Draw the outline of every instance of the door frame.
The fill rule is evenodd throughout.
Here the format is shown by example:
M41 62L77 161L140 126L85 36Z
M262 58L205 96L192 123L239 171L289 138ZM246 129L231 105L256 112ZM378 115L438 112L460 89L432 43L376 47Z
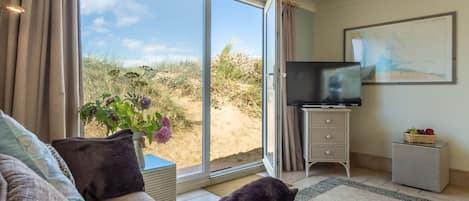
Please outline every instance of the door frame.
M272 3L273 0L267 0L267 1L264 7L264 21L263 46L263 61L264 65L263 76L263 163L269 175L276 178L281 178L282 174L282 131L283 127L282 120L282 90L281 67L280 69L282 58L282 31L281 33L282 22L281 18L282 4L282 0L275 0L274 5ZM274 162L272 167L270 160L266 157L267 143L267 118L265 114L267 99L266 79L267 74L266 72L267 46L266 42L267 26L267 13L269 8L270 7L274 6L275 12L275 39L276 37L275 46L275 59L274 76L275 104L275 150L273 158Z

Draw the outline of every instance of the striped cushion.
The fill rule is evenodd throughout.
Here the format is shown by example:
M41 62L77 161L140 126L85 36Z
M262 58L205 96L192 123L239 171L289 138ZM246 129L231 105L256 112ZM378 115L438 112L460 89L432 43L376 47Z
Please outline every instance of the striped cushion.
M55 160L56 160L59 167L62 173L75 185L75 181L71 172L68 166L61 156L60 155L55 149L54 147L53 147L49 144L46 145L50 151Z
M51 185L46 181L39 176L29 168L23 163L17 159L7 155L0 154L0 173L2 177L4 182L0 186L0 200L5 198L9 201L66 201L67 199L58 191ZM5 190L6 186L6 194L1 192Z

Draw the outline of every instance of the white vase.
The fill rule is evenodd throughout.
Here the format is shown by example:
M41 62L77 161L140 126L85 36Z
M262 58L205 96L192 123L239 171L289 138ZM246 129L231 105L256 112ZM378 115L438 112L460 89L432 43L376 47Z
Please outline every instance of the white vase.
M145 167L145 163L144 158L143 149L145 146L145 142L144 133L142 132L133 132L133 142L137 159L138 164L140 169L144 169Z

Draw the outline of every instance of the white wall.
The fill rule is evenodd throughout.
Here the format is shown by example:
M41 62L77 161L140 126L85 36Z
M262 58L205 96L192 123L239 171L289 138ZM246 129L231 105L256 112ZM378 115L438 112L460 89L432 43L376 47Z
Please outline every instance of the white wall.
M438 137L449 142L451 161L450 168L469 171L469 18L469 0L328 0L319 2L315 16L314 26L315 31L314 38L314 60L342 61L343 29L353 27L435 14L453 11L457 11L457 75L458 83L454 85L414 85L400 86L368 85L363 87L363 106L353 111L351 118L351 151L387 157L391 157L391 142L401 137L402 132L406 129L413 126L424 128L429 127L435 128L438 133Z
M311 61L313 58L313 40L314 28L313 23L314 19L314 15L311 11L301 8L294 8L295 30L295 61Z

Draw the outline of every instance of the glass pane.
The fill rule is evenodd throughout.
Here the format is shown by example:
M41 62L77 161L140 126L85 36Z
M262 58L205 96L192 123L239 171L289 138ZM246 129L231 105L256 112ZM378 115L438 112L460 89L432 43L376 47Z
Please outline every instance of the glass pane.
M266 63L265 61L266 69L265 71L266 75L266 106L265 115L266 141L265 154L268 160L271 164L274 168L275 154L275 140L276 134L275 130L276 116L276 98L275 81L276 57L276 30L275 23L276 25L275 1L272 1L267 11L266 16L266 45Z
M211 171L215 171L229 168L262 160L262 46L263 10L234 0L213 0L212 5L212 23L211 34L212 38L211 99L211 154L210 163Z
M135 72L141 77L145 77L146 86L143 95L152 99L151 107L145 113L157 111L167 116L171 121L172 137L170 141L165 144L152 143L144 150L145 154L152 154L176 163L178 175L197 172L201 170L202 152L202 69L201 64L203 52L204 14L204 0L160 0L146 1L142 0L124 1L105 1L81 0L81 7L84 99L85 103L99 98L102 93L109 93L126 97L131 90L127 76L113 77L108 73L113 70L118 70L120 76L130 72ZM106 136L106 130L92 123L85 127L85 137L101 137ZM151 70L146 72L142 65L148 66Z

